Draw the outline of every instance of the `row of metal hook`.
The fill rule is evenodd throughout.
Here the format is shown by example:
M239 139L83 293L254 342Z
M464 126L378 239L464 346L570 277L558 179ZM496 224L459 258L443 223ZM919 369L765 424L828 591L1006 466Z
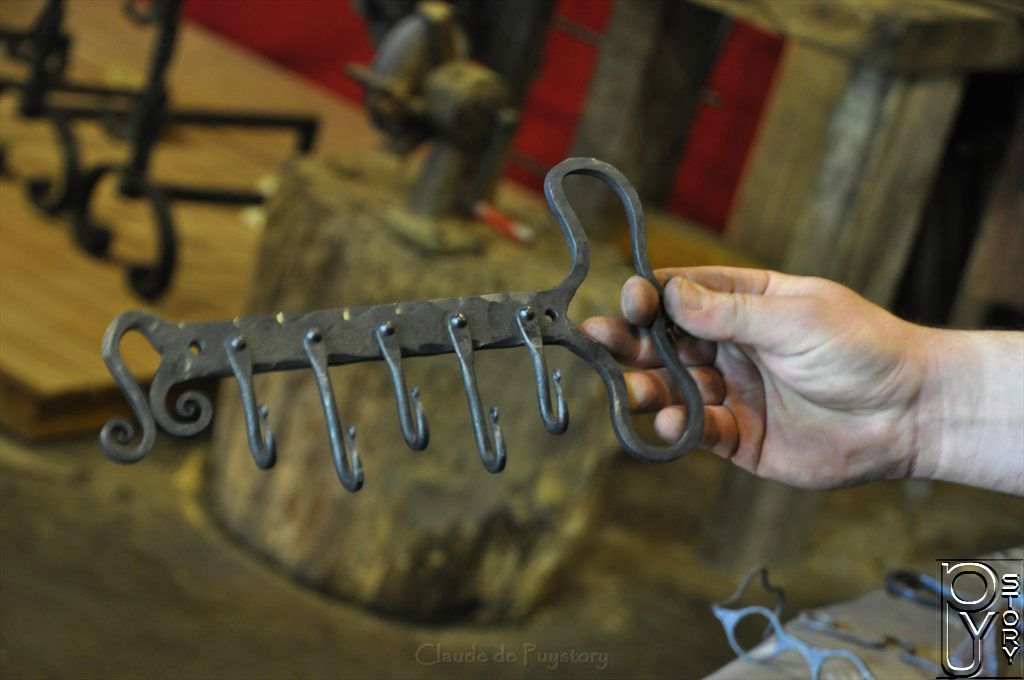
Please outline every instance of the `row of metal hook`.
M499 473L506 464L506 447L498 419L498 407L492 407L485 415L476 375L470 324L465 314L457 313L447 318L447 328L454 352L458 358L480 458L488 472ZM343 426L338 411L328 367L328 355L323 335L318 328L310 328L303 337L304 350L315 376L327 426L333 461L339 480L348 491L357 491L363 484L362 464L355 444L356 428ZM228 359L239 387L249 443L256 465L261 469L268 469L276 463L276 443L268 421L267 407L257 402L253 384L253 362L247 342L240 334L224 343ZM395 325L389 321L374 329L374 338L389 369L396 397L398 415L404 439L411 449L421 451L429 444L429 426L420 401L418 389L408 390L401 362L402 355ZM540 326L533 308L525 306L518 311L516 322L521 337L531 356L541 417L547 430L554 434L563 434L568 426L568 410L561 382L561 373L557 369L550 374L554 387L554 405L552 400Z

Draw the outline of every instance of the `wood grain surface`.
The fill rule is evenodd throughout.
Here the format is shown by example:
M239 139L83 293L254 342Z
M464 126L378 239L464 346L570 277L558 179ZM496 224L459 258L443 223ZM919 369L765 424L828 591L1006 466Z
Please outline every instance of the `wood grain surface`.
M1019 68L1024 57L1024 28L1020 22L1021 7L1019 3L949 0L840 0L692 0L696 3L767 30L856 61L908 73L939 72Z

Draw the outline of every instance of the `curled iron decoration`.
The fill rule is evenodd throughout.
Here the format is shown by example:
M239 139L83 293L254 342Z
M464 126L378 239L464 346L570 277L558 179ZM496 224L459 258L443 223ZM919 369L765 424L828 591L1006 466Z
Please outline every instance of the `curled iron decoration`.
M687 422L683 436L674 444L657 446L640 439L631 421L623 371L608 351L583 334L568 316L568 306L589 269L589 249L584 232L561 187L565 177L576 173L597 178L612 188L623 202L630 225L635 270L662 291L648 262L644 218L637 193L624 176L608 164L591 158L572 158L553 167L545 181L545 195L565 234L571 258L569 273L561 283L549 289L239 318L234 320L172 325L143 312L127 312L115 319L104 340L104 357L135 412L143 436L133 450L126 448L136 429L124 421L109 422L100 437L105 452L121 462L134 462L153 446L155 425L176 435L195 434L210 423L210 401L189 391L177 405L178 420L166 413L169 389L200 379L234 377L239 384L252 454L261 468L270 467L276 453L264 410L257 405L252 386L252 374L312 368L318 387L337 475L346 489L355 490L362 484L362 467L354 442L354 429L341 424L327 367L367 361L385 361L390 372L402 434L411 449L425 449L430 434L417 389L407 390L402 364L403 358L455 354L458 360L480 459L488 472L500 472L507 463L506 441L498 424L498 407L484 409L473 359L477 351L525 346L530 353L541 419L549 433L560 434L568 427L568 409L559 371L548 374L543 345L563 345L598 372L609 395L611 424L625 450L642 461L663 462L679 458L697 446L703 427L703 405L697 386L677 357L663 312L647 329L668 372L686 402ZM140 330L162 356L147 401L117 352L117 343L128 330Z
M126 273L130 287L144 299L151 300L159 298L170 284L177 258L177 239L169 199L165 191L158 185L144 184L137 188L139 198L149 203L157 244L157 257L150 263L133 263L128 266ZM121 168L111 165L99 165L86 172L80 182L71 217L73 235L77 243L90 254L101 257L107 253L111 239L111 231L92 218L92 206L99 183L109 174L120 172Z
M0 39L12 56L27 63L30 75L22 81L0 77L0 91L20 92L19 114L31 118L47 117L51 120L64 163L60 178L31 178L25 187L30 200L49 215L69 214L76 243L91 256L104 257L108 251L113 232L95 223L92 211L95 187L108 172L118 175L117 194L123 198L148 200L152 209L159 256L151 263L129 263L126 270L129 286L144 299L156 299L166 292L172 280L177 248L171 202L184 201L232 205L262 204L264 198L259 192L238 188L155 182L150 166L155 147L167 125L219 126L293 131L296 153L305 154L313 148L318 128L317 118L302 114L246 110L186 108L172 106L168 95L167 76L177 43L183 0L125 0L123 12L138 26L153 25L155 35L149 57L145 85L141 88L113 87L69 80L65 76L70 39L63 29L66 0L48 0L28 31L0 31ZM84 167L72 124L77 121L99 122L114 138L128 142L130 147L127 162L118 166L103 165ZM59 93L76 95L66 104L50 95ZM0 173L4 168L4 149L0 144Z
M63 166L61 184L46 178L28 178L25 189L30 201L48 215L56 216L75 203L80 195L82 180L81 160L77 142L68 119L61 111L53 111L49 116L61 153Z

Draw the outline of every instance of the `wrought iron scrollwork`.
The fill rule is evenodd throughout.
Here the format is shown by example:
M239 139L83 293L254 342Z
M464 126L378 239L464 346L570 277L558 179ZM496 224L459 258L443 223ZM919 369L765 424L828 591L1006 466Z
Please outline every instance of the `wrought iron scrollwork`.
M167 423L166 398L169 388L207 378L234 377L239 384L251 447L259 467L267 467L275 452L264 412L257 404L252 389L252 374L307 368L314 372L327 424L333 458L341 483L351 491L362 485L362 472L352 430L341 424L327 367L383 359L390 372L403 434L410 448L418 450L428 445L427 421L415 390L407 393L402 358L454 354L458 360L481 461L489 472L501 472L507 461L506 441L498 424L497 407L485 411L476 378L474 356L477 351L524 346L530 351L542 422L551 433L560 434L568 427L568 409L557 370L549 377L543 350L545 345L564 346L598 371L609 394L611 424L624 448L638 459L660 463L678 458L697 446L703 427L703 403L696 384L677 356L663 313L647 328L662 362L684 398L687 409L687 425L681 438L671 445L657 446L642 440L632 425L623 371L608 351L582 333L568 316L568 306L590 268L587 238L561 187L565 176L583 174L606 182L622 200L630 224L634 264L637 272L661 290L648 261L644 218L638 195L627 179L612 166L591 158L572 158L554 166L545 179L546 198L565 235L571 256L570 272L561 283L550 289L241 318L225 321L172 325L142 312L128 312L115 319L104 341L104 356L139 420L142 438L134 448L125 448L134 429L118 420L107 425L100 440L106 454L124 462L135 462L153 445L153 422L173 434L196 433L209 423L209 401L199 402L194 397L178 411L191 420ZM116 353L116 342L130 329L143 333L161 356L148 403Z
M69 214L75 243L92 256L107 257L113 232L97 224L93 200L97 183L110 172L117 175L117 193L121 198L144 200L151 204L158 256L150 263L127 263L126 272L129 286L144 299L155 299L164 294L170 285L176 261L177 239L171 206L174 201L192 201L232 205L259 204L265 199L256 191L229 188L173 185L156 181L150 176L150 159L166 125L225 126L290 130L295 134L298 154L312 150L318 128L318 119L306 115L265 112L176 108L169 105L166 77L176 46L183 0L154 0L149 3L128 0L123 7L128 17L141 26L155 25L156 35L149 61L146 84L142 89L127 89L69 81L64 74L70 39L63 31L64 0L48 0L31 28L24 32L0 31L11 55L29 64L29 75L23 82L0 78L0 91L11 90L21 93L20 114L35 118L46 117L52 122L63 165L60 178L31 178L25 187L31 201L49 215ZM83 167L73 126L79 120L99 121L113 137L129 142L128 159L122 164ZM55 102L53 94L90 95L86 104Z

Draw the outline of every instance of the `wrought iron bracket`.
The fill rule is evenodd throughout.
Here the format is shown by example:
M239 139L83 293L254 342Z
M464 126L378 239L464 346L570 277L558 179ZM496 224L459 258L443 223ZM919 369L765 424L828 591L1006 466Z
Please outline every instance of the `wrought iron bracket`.
M156 299L165 293L171 282L176 259L177 239L171 206L176 200L234 205L262 204L264 198L259 192L221 187L170 184L153 181L149 171L151 155L166 125L219 126L291 130L296 136L296 151L302 155L312 150L318 129L318 119L309 115L251 111L174 108L168 105L166 74L176 45L182 0L156 0L148 4L128 0L124 6L127 16L140 25L157 25L157 35L150 59L146 84L141 90L105 87L66 81L64 75L70 38L62 32L64 0L48 0L30 31L0 33L10 52L30 64L30 75L24 83L0 79L0 88L21 91L21 115L48 118L52 123L63 166L60 178L32 178L25 184L28 198L49 215L69 214L75 243L94 257L106 257L113 232L96 222L93 212L95 190L105 176L117 174L117 193L122 197L150 202L159 253L153 262L127 265L128 284L143 298ZM125 164L83 167L72 122L81 120L100 121L112 135L129 140L131 150ZM53 93L99 97L86 103L54 103Z
M350 491L362 484L361 466L354 445L354 429L342 426L326 367L378 360L386 362L392 377L403 434L413 450L427 446L427 424L415 392L407 393L401 358L455 354L462 376L480 457L487 471L498 472L506 465L506 445L498 423L497 407L485 411L478 389L474 361L476 351L525 346L533 360L539 409L546 429L560 435L568 426L568 412L557 371L552 375L556 405L552 404L543 345L563 346L588 363L599 374L609 394L611 424L624 448L637 459L656 462L674 460L696 447L703 429L703 404L696 384L677 356L663 312L646 328L665 367L684 398L688 414L685 432L675 444L657 447L643 440L632 426L623 371L608 351L582 333L568 315L569 304L588 273L590 259L587 238L563 190L564 177L578 173L599 179L612 188L624 204L631 229L633 263L638 273L662 291L648 261L645 222L638 194L626 178L612 166L592 158L572 158L557 165L546 175L545 196L565 235L572 260L568 274L561 283L551 289L291 313L212 322L171 324L143 311L124 312L112 322L103 339L103 358L134 410L138 425L125 420L112 420L101 430L100 447L111 460L128 464L143 458L153 446L157 426L174 436L194 435L207 427L213 415L210 399L196 390L182 392L170 413L168 399L171 390L201 379L234 377L239 386L253 456L262 469L273 464L275 449L265 407L259 406L253 389L252 374L294 370L312 370L318 384L338 476ZM128 331L139 331L162 356L147 396L126 367L119 354L120 341Z

